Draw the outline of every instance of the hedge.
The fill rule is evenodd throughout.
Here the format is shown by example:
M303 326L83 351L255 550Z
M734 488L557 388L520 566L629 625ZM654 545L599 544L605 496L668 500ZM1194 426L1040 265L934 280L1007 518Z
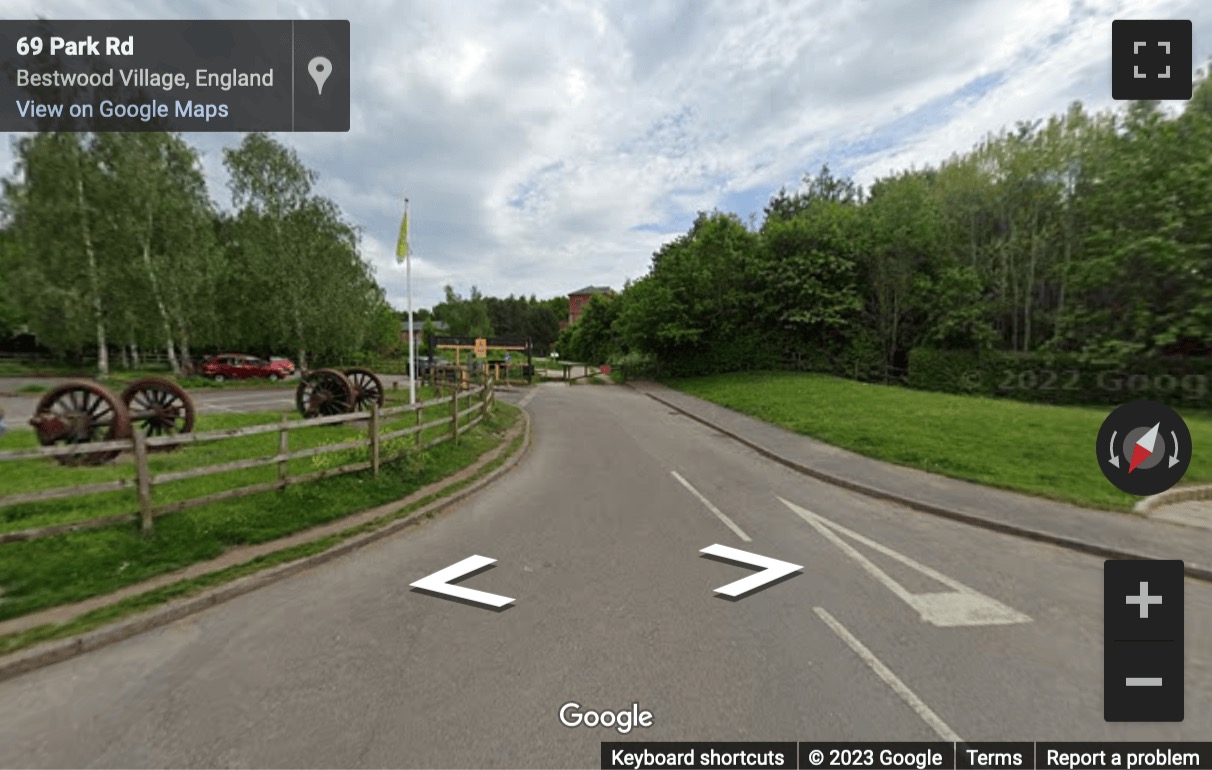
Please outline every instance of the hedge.
M1149 399L1175 406L1205 408L1209 407L1209 385L1212 381L1212 358L1152 358L1126 363L1093 363L1070 356L1054 354L1021 354L991 351L980 352L915 349L909 355L908 385L916 389L1012 398L1023 401L1064 405L1114 405L1137 399Z

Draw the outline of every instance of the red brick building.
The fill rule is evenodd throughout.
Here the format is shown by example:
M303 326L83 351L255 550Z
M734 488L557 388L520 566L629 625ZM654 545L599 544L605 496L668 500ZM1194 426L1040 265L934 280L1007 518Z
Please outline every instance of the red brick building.
M574 324L580 317L584 309L595 295L613 296L615 292L609 287L601 287L589 286L569 294L569 318L566 325Z

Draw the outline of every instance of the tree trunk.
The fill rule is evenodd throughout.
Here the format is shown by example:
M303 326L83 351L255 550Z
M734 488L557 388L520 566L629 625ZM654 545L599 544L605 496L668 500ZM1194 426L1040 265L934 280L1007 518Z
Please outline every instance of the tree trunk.
M132 354L132 364L133 368L137 369L141 367L141 359L137 343L132 341L130 346Z
M182 370L181 373L187 376L195 374L189 344L189 336L183 330L180 334L180 346Z
M1067 278L1071 255L1070 233L1066 232L1064 246L1062 268L1060 272L1056 315L1057 319L1053 335L1054 339L1060 338L1064 324L1065 301ZM1065 230L1069 229L1068 222Z
M181 372L180 365L176 355L171 323L150 254L150 245L153 220L153 213L149 205L147 228L144 234L142 246L142 255L144 267L149 279L155 301L161 320L166 343L166 351L171 370L174 374L179 376Z
M82 240L87 259L97 344L97 367L100 375L108 375L110 371L106 330L101 293L99 270L89 227L88 214L83 181L83 172L78 154L76 160L77 177L76 182L77 202L80 214ZM83 148L78 148L78 152L83 152Z
M891 341L888 360L884 368L883 377L884 382L888 383L888 374L892 366L895 366L895 356L898 349L899 339L899 292L894 291L893 298L893 310L891 332Z
M1027 280L1024 301L1024 323L1023 346L1024 353L1030 351L1032 336L1032 317L1038 245L1038 221L1039 217L1038 206L1033 211Z

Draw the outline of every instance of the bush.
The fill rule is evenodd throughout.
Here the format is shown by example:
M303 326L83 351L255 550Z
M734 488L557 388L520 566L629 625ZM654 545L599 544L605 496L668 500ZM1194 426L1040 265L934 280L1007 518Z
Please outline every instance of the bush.
M910 353L908 383L910 387L925 390L1012 398L1021 401L1066 405L1114 405L1137 399L1150 399L1176 406L1207 408L1209 385L1212 380L1212 359L1185 357L1141 359L1131 363L1092 362L1069 355L1043 353L1023 354L992 351L982 352L915 349Z
M760 371L786 368L786 358L769 340L751 335L734 334L734 335L714 337L709 345L684 349L657 357L656 370L661 376L676 377L686 377L742 371Z

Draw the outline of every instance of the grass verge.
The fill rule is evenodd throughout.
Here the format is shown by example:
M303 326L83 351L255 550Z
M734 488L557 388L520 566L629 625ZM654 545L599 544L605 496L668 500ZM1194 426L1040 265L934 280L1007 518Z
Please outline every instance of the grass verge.
M1139 499L1120 492L1107 482L1098 465L1094 445L1098 429L1111 408L1058 407L1005 400L917 391L895 386L874 385L821 375L792 373L755 373L725 375L669 381L670 387L862 455L947 476L1099 509L1126 511ZM1183 415L1196 446L1212 445L1212 414L1187 411ZM1182 483L1212 483L1212 454L1195 454Z
M0 532L8 532L138 511L135 489L128 489L63 500L24 503L0 508ZM110 464L87 467L66 467L44 457L0 464L4 475L3 494L12 494L135 478L131 455L125 453ZM277 454L278 432L187 445L172 452L152 454L148 463L153 474L157 474ZM171 482L153 488L153 502L157 505L197 497L224 490L274 480L276 471L270 466ZM366 436L367 424L354 422L331 426L319 426L289 431L290 451L355 440ZM236 429L253 425L278 422L284 417L295 423L302 419L297 412L261 412L236 414L199 414L195 427L196 432ZM292 476L336 465L333 454L290 461ZM38 445L32 431L14 431L0 438L0 450L33 448ZM384 418L382 432L414 426L415 416L411 412ZM428 422L450 416L449 404L439 404L423 409L423 421ZM409 394L390 390L385 395L385 407L406 405ZM436 427L425 430L423 442L447 433L449 428ZM433 397L433 389L423 388L417 398L423 401ZM385 444L385 452L408 442L406 438Z
M263 543L402 498L473 464L485 452L500 444L501 438L519 416L515 407L500 403L488 418L454 444L446 442L383 466L377 479L368 472L343 475L183 511L157 519L154 534L144 537L134 523L0 545L0 621L108 593L190 565L218 557L231 547ZM192 480L227 489L235 484L218 480L244 471ZM51 501L43 505L79 506L75 501ZM106 469L63 469L43 464L45 470L77 471ZM88 510L89 518L100 513ZM226 419L252 416L230 415Z
M243 577L325 551L355 536L379 529L445 497L449 496L471 485L499 468L519 449L525 439L524 433L513 439L505 451L470 477L393 513L327 537L259 557L244 563L142 593L79 616L66 623L42 625L25 631L0 636L0 656L41 643L70 637L85 633L170 601L195 595L207 589L232 582ZM511 409L514 421L520 416ZM475 429L466 436L475 434Z

